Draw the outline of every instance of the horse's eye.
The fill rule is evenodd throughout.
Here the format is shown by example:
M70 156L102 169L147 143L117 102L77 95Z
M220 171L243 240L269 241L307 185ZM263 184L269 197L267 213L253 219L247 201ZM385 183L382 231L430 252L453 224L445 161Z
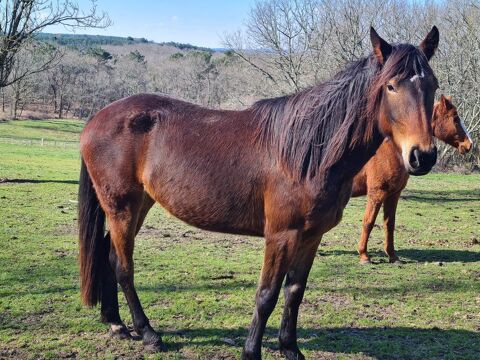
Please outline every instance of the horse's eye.
M396 91L394 86L390 84L387 84L387 87L388 91L393 92L395 92Z

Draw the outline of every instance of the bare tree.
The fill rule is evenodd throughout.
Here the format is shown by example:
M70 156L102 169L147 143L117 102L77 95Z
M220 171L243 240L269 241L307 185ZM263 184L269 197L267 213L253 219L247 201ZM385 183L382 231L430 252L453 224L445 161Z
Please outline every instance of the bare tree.
M3 104L9 105L5 99L11 99L11 112L20 113L22 109L35 111L42 106L48 108L45 112L51 115L54 106L59 117L72 116L87 118L109 102L139 92L160 92L211 107L237 108L247 106L261 98L291 93L312 85L332 76L346 62L358 59L372 52L367 30L372 25L391 42L406 42L418 44L434 23L440 28L441 38L439 49L431 64L440 83L440 93L451 95L475 143L480 139L480 0L416 1L388 0L260 0L252 8L243 31L228 35L225 40L231 51L213 52L167 45L142 43L138 44L130 43L123 46L106 45L83 50L67 49L58 44L43 44L36 41L34 36L22 44L21 52L17 53L17 64L9 79L21 78L25 71L40 68L59 48L65 55L47 72L38 73L14 86L2 90ZM466 157L461 157L450 147L439 144L439 164L450 169L465 164L465 168L480 168L480 152L477 145ZM43 54L37 58L28 54Z
M372 52L367 30L372 24L391 42L408 42L417 44L434 23L439 26L442 37L438 54L431 63L441 83L441 91L446 95L452 95L474 140L478 139L480 132L480 25L480 0L451 0L439 3L433 0L416 1L384 0L260 0L253 7L246 23L246 31L226 35L224 44L249 66L273 85L271 95L289 93L310 86L332 75L347 62L356 60ZM460 158L451 147L441 145L441 164L448 166L459 163ZM467 157L470 164L480 167L480 150L476 147Z
M251 11L246 27L246 34L238 32L226 36L224 40L225 45L241 58L272 81L281 93L286 93L299 90L309 84L315 76L315 55L321 52L329 36L324 13L320 10L324 3L319 0L268 0L270 1L257 2ZM314 30L321 28L325 31L319 32Z
M59 54L54 52L42 62L35 64L35 67L26 69L22 72L16 72L12 75L18 53L22 48L33 52L40 46L38 42L34 42L34 36L49 26L60 24L70 28L105 27L111 23L106 14L97 10L96 0L91 0L90 7L87 11L82 10L76 2L68 0L63 1L31 0L1 0L0 5L0 87L5 87L32 74L47 70L58 58Z

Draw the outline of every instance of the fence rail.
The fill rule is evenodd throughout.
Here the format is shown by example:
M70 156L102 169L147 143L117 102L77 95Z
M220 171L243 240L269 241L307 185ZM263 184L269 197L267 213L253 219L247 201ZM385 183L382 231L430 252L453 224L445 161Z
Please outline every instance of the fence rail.
M40 146L66 148L79 148L79 142L75 141L54 140L41 138L41 139L18 138L12 137L0 137L0 143L14 144L18 144L30 146Z

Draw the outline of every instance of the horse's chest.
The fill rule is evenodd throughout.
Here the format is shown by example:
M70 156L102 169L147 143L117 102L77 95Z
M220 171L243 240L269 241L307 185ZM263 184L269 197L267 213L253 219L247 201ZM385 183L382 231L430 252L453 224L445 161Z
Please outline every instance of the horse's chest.
M311 217L308 222L310 228L315 229L321 233L325 233L337 225L342 220L343 211L351 196L352 185L352 181L342 184L339 187L338 191L333 194L331 193L319 196L315 199L314 206L312 210Z

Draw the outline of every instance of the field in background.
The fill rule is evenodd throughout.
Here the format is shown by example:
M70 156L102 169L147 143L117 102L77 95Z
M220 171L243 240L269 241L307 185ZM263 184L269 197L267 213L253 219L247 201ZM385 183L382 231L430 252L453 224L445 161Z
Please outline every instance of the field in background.
M99 322L99 310L82 307L79 301L76 228L76 198L79 161L78 147L28 145L0 141L0 179L14 179L0 184L0 358L84 358L233 359L239 357L253 309L255 289L261 266L263 241L256 238L209 233L190 227L167 215L157 205L153 208L136 243L135 259L137 288L146 312L155 327L162 330L170 352L161 355L144 353L141 341L119 341L108 337L106 327ZM390 265L382 253L383 230L377 226L373 231L370 246L375 266L359 266L355 249L359 235L365 199L352 199L346 209L342 223L324 237L311 273L299 321L299 343L308 359L477 359L480 348L480 175L434 174L419 178L412 178L399 205L396 241L399 256L406 263L401 266ZM76 142L83 122L54 120L0 123L0 137L34 140L42 138ZM263 355L265 359L279 358L276 339L283 301L280 301L268 324ZM122 295L120 312L128 325L132 323Z

